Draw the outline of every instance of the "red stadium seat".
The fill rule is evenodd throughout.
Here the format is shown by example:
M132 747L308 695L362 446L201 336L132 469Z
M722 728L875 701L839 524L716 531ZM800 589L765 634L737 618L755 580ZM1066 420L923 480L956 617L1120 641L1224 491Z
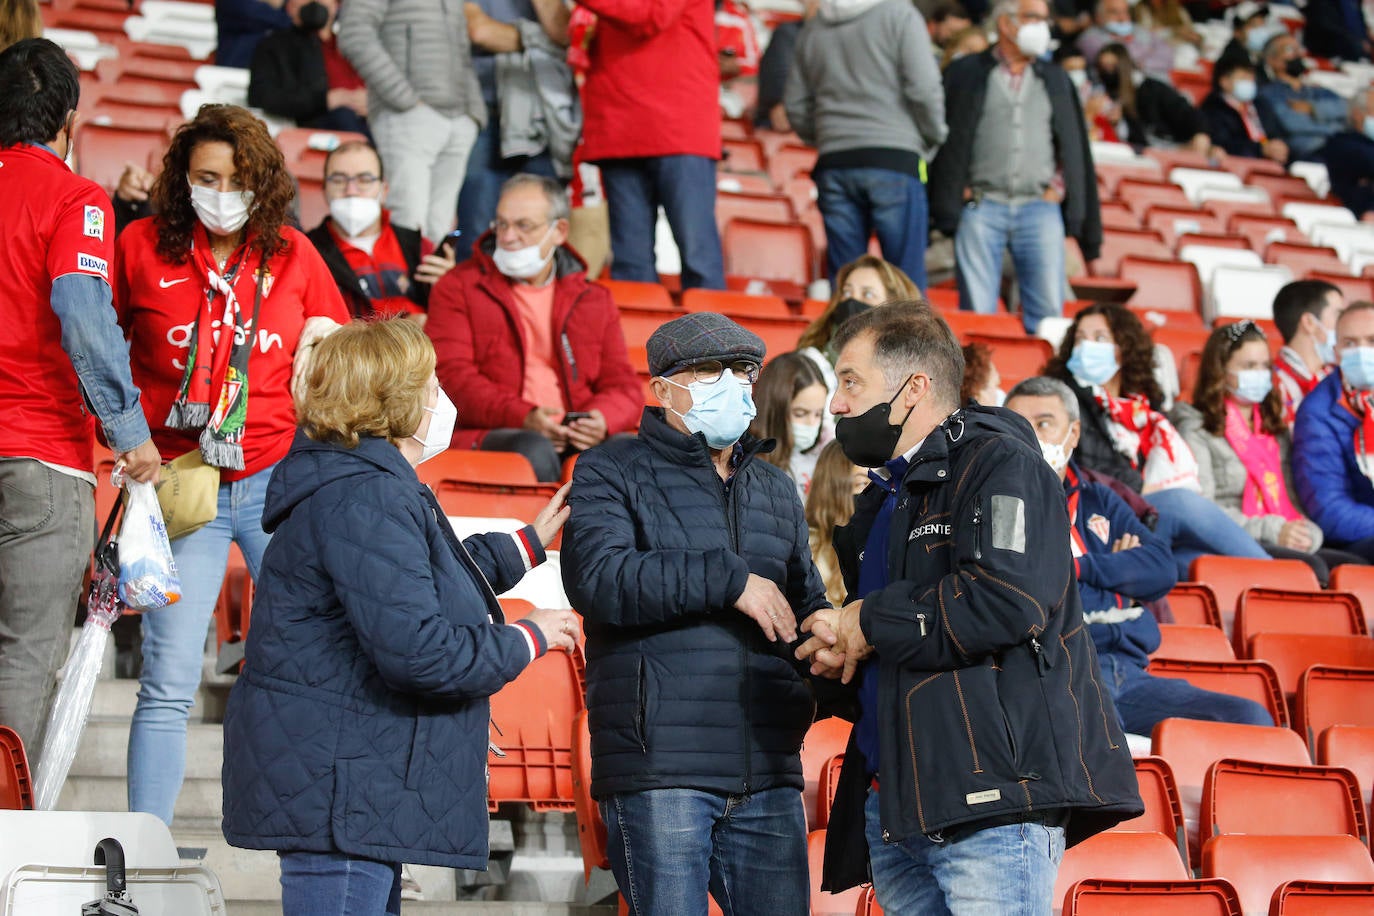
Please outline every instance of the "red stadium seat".
M1186 858L1186 832L1181 798L1170 764L1162 756L1137 757L1133 760L1140 795L1146 811L1139 817L1119 823L1111 829L1117 832L1151 832L1174 838L1181 858Z
M1284 198L1291 200L1298 199L1306 199L1314 201L1318 199L1316 194L1304 179L1284 174L1252 174L1245 180L1248 186L1261 188L1267 191L1272 199L1277 200Z
M1180 582L1170 591L1168 598L1176 623L1187 625L1204 625L1221 628L1221 620L1215 594L1207 584L1195 582ZM1158 343L1159 330L1154 332ZM1179 353L1175 352L1176 361ZM1204 332L1203 339L1208 335Z
M1179 235L1175 241L1176 249L1180 251L1188 245L1216 248L1230 248L1246 250L1251 250L1248 237L1238 234L1201 232L1197 233L1189 232Z
M1246 213L1237 213L1230 218L1228 225L1229 231L1247 236L1253 250L1264 253L1270 244L1277 242L1300 245L1308 245L1308 239L1298 228L1294 221L1286 217L1253 215Z
M298 198L300 223L307 231L320 225L329 214L329 206L324 194L324 180L298 175L296 177L299 185Z
M729 221L723 233L723 245L726 273L773 281L786 281L804 290L814 277L816 259L809 230L799 224L785 225L736 218Z
M883 910L876 900L875 891L871 885L865 886L863 895L855 911L855 916L882 916Z
M1238 892L1226 881L1219 879L1191 881L1110 881L1099 879L1087 879L1072 885L1065 899L1063 913L1067 916L1157 916L1162 913L1171 916L1243 916Z
M1089 265L1090 271L1094 276L1117 277L1121 260L1128 255L1164 260L1173 258L1173 253L1160 234L1152 230L1129 231L1125 230L1104 230L1100 257Z
M1368 844L1368 826L1364 802L1354 773L1341 767L1286 765L1245 761L1228 758L1216 762L1209 769L1203 785L1199 831L1203 837L1232 834L1285 835L1350 835Z
M1264 258L1267 263L1288 267L1295 278L1302 278L1311 273L1330 272L1338 274L1349 273L1334 248L1300 244L1272 242L1265 251Z
M775 187L779 189L785 189L790 181L799 174L812 172L818 156L817 150L811 147L796 145L785 145L772 152L768 157L767 170Z
M1332 570L1330 585L1332 589L1355 594L1360 600L1362 607L1366 609L1366 620L1368 625L1371 614L1374 614L1374 566L1344 564L1336 567Z
M1025 334L1023 321L1019 315L1001 311L989 314L985 314L955 309L951 310L940 308L940 313L956 337L962 342L967 341L970 336L1010 338Z
M683 292L682 305L685 312L714 312L729 316L737 320L747 318L766 318L791 319L792 314L785 301L775 296L756 296L739 292L698 289L690 289Z
M442 481L448 481L505 486L538 486L533 468L527 459L520 453L450 449L419 466L417 473L421 482L435 489Z
M1287 880L1298 879L1325 882L1349 881L1374 882L1374 864L1367 848L1356 839L1348 836L1317 836L1313 837L1224 835L1209 839L1204 849L1202 871L1203 877L1218 877L1228 879L1238 890L1245 914L1264 914L1278 886Z
M654 331L663 324L676 317L673 313L658 309L647 310L636 307L622 307L618 309L621 326L627 347L643 347Z
M1320 585L1310 566L1300 560L1239 558L1214 555L1203 555L1194 560L1191 567L1189 579L1209 584L1216 595L1224 627L1229 634L1236 606L1241 593L1250 586L1264 586L1300 591L1320 591Z
M1119 277L1137 283L1137 291L1130 301L1132 308L1146 308L1169 312L1181 311L1201 315L1202 289L1196 268L1188 262L1128 255L1120 260Z
M1276 890L1271 900L1269 916L1367 916L1374 911L1374 883L1356 882L1329 882L1296 880L1284 882Z
M1326 591L1312 592L1265 588L1250 588L1241 593L1234 622L1233 644L1237 657L1248 657L1249 638L1260 632L1338 635L1367 635L1365 619L1358 599L1352 594Z
M1052 901L1064 901L1072 885L1086 879L1183 881L1190 878L1187 866L1181 857L1175 840L1158 833L1109 832L1097 834L1068 849L1064 854L1057 876Z
M1191 661L1234 661L1236 657L1231 645L1224 633L1218 626L1174 625L1160 625L1161 645L1150 657Z
M530 525L557 490L557 484L513 486L443 480L433 487L436 497L448 516L487 518L513 518ZM561 531L551 547L558 550L562 535Z
M1304 671L1299 681L1295 709L1295 728L1308 742L1310 749L1317 750L1320 736L1331 726L1350 726L1374 728L1374 670L1367 668L1349 668L1315 664Z
M1254 660L1210 661L1175 660L1161 657L1151 660L1148 670L1153 676L1183 679L1198 688L1242 697L1253 700L1266 708L1278 726L1287 727L1290 721L1287 706L1278 676L1268 663Z
M1358 668L1374 668L1374 641L1366 636L1317 635L1261 632L1253 636L1249 644L1249 655L1267 661L1274 667L1286 696L1295 695L1303 672L1313 665Z
M607 829L591 793L591 759L590 740L586 710L580 710L575 717L572 730L572 752L570 760L575 812L584 867L584 879L589 880L593 869L610 867L607 852Z
M1142 228L1139 216L1123 203L1115 202L1102 202L1101 207L1102 226L1107 229L1122 229L1134 231Z
M159 171L163 153L168 144L168 136L164 128L128 128L84 122L76 133L75 150L79 173L110 191L116 186L127 162L138 164L153 172Z
M1153 184L1161 181L1162 172L1155 163L1128 163L1097 161L1094 166L1098 181L1105 191L1101 199L1108 200L1120 197L1118 190L1122 181L1129 179Z
M804 780L804 801L807 818L811 829L817 829L827 825L829 805L821 800L820 788L829 762L837 756L842 756L848 744L852 727L848 721L833 716L813 722L804 739L801 750L801 761Z
M1344 767L1354 773L1361 788L1363 801L1368 804L1374 794L1374 726L1346 725L1339 724L1329 726L1318 733L1316 761L1319 765Z
M720 170L728 172L766 172L766 162L762 144L757 140L723 140L722 145L724 156L720 163Z
M572 652L553 651L535 660L516 678L491 697L492 740L506 755L489 754L488 800L493 811L500 802L529 803L537 810L576 810L572 780L573 724L585 708L579 672L582 651L575 647Z
M594 281L610 292L614 303L619 307L629 306L633 308L674 313L678 312L678 308L673 302L667 290L658 283L616 280L604 276Z
M1013 336L968 334L963 337L964 344L982 343L992 349L992 359L1002 378L1004 387L1008 389L1021 380L1041 374L1045 366L1055 353L1049 342L1039 337L1028 337L1022 332Z
M1239 175L1246 185L1255 185L1254 178L1261 176L1278 176L1283 177L1287 174L1283 165L1264 158L1250 157L1227 157L1226 164L1227 170Z
M1125 178L1116 186L1116 197L1143 218L1151 207L1167 207L1188 211L1195 211L1200 216L1206 216L1191 203L1182 188L1170 182L1147 181L1134 178Z
M1231 200L1215 198L1203 201L1201 205L1205 211L1216 216L1229 226L1235 217L1243 215L1265 218L1272 217L1274 213L1272 202L1266 202L1247 200Z
M718 193L716 201L716 219L718 228L723 234L729 221L737 218L785 225L794 223L796 219L791 202L784 196L747 193Z
M1205 233L1222 234L1225 230L1225 224L1220 218L1199 210L1191 205L1182 207L1151 205L1144 215L1144 228L1158 230L1171 248L1177 248L1179 236L1188 233Z
M1352 277L1346 271L1334 272L1315 272L1309 273L1309 278L1329 283L1340 289L1343 296L1347 302L1364 301L1374 301L1374 278L1368 277Z
M33 808L33 792L30 772L24 745L18 734L11 728L0 724L0 810L29 810Z

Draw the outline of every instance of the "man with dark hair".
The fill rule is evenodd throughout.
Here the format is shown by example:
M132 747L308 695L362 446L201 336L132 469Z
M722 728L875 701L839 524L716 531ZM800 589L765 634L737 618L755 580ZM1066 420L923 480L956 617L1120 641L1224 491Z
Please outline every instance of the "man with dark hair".
M973 20L959 0L937 0L928 17L928 28L932 44L938 48L944 49L948 41L957 34L973 25Z
M1253 0L1243 0L1231 9L1229 17L1234 35L1223 49L1215 64L1218 68L1244 63L1253 69L1258 67L1262 50L1267 41L1283 27L1268 22L1269 9L1267 4Z
M330 215L307 234L324 259L355 319L400 313L424 316L431 287L454 266L453 240L438 249L417 230L393 225L390 212L384 207L388 188L382 162L375 148L366 141L348 141L329 153L324 164L324 193L329 205Z
M109 198L95 182L73 175L64 162L71 150L79 93L78 71L61 47L43 38L17 42L0 55L0 314L6 330L0 337L0 723L14 728L26 744L32 764L40 752L56 672L66 653L67 639L94 539L94 418L98 418L119 465L136 481L157 481L160 463L129 368L128 346L116 322L109 279L115 229Z
M1334 369L1336 361L1336 323L1345 305L1341 291L1335 285L1319 280L1298 280L1285 285L1276 296L1272 308L1273 318L1284 343L1275 366L1275 375L1284 397L1286 422L1291 429L1300 403Z
M1247 61L1236 60L1225 64L1219 62L1214 69L1214 88L1198 107L1206 130L1215 145L1221 147L1227 154L1252 158L1266 158L1279 163L1286 163L1290 150L1284 140L1268 137L1254 102L1257 94L1256 67Z
M824 887L835 892L867 880L864 839L878 901L888 912L1048 913L1063 849L1142 811L1127 747L1083 620L1066 531L1069 525L1063 492L1027 422L1003 409L958 404L964 358L946 323L924 303L897 303L853 317L837 333L836 437L851 462L873 469L850 524L835 531L835 546L851 604L814 613L801 627L813 635L796 653L813 660L812 672L851 681L859 664L858 716L837 788L826 843Z

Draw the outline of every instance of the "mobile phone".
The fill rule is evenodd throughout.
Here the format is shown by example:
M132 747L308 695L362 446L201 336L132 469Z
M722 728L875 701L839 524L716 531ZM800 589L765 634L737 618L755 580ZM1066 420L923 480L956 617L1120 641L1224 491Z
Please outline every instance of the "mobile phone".
M591 419L591 414L588 412L570 411L572 412L566 412L562 420L563 426L578 420L582 420Z
M447 246L451 255L456 255L457 249L462 232L459 228L447 234L441 242L438 247L442 247Z

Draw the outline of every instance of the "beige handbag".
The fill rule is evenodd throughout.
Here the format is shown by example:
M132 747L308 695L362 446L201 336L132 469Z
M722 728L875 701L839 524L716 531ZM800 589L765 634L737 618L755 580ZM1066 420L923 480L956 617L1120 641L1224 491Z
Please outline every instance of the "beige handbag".
M179 456L162 468L160 481L156 489L166 526L168 539L175 540L196 531L216 518L221 469L204 463L200 451L197 447Z

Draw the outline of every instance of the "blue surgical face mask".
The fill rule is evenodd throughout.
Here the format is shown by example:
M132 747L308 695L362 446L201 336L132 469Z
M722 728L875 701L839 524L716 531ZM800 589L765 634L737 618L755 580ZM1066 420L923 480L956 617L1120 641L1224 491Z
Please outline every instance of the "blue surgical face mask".
M1333 327L1332 329L1327 329L1327 337L1325 342L1316 342L1315 347L1319 359L1323 365L1330 365L1336 363L1336 356L1335 349L1337 338L1336 332Z
M1344 383L1350 387L1364 391L1374 389L1374 347L1363 346L1348 348L1340 352L1340 367Z
M1252 102L1255 98L1257 93L1257 83L1252 79L1238 79L1234 81L1231 94L1236 101L1245 104Z
M1099 386L1104 384L1117 374L1120 368L1116 358L1115 345L1111 342L1086 340L1076 343L1066 367L1079 383L1086 386Z
M1133 24L1129 21L1113 21L1105 24L1104 28L1114 35L1121 37L1127 37L1133 34L1134 28Z
M1247 31L1245 45L1252 55L1257 55L1261 53L1265 45L1275 33L1274 28L1268 25L1257 25Z
M690 391L694 405L684 414L674 411L692 433L701 433L711 449L723 449L734 445L748 428L751 421L757 414L749 383L739 379L727 368L715 383L693 382L686 386L665 378L671 384Z
M1252 404L1261 403L1268 395L1272 388L1272 372L1267 369L1251 369L1237 371L1237 384L1230 390L1239 400Z

